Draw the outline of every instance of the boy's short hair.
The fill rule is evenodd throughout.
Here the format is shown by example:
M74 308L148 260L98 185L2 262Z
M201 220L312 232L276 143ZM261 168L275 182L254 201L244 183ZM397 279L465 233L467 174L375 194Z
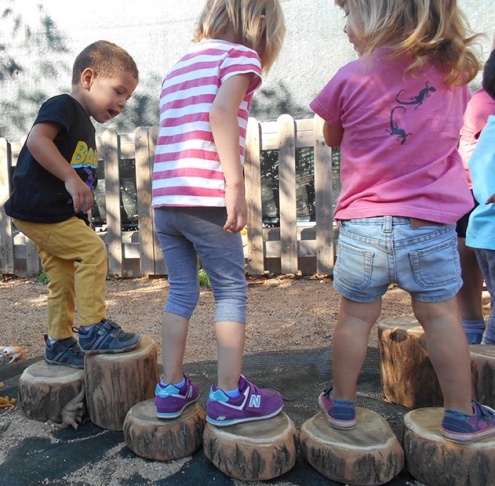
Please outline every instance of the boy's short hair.
M135 62L127 51L113 43L101 40L93 43L86 47L76 58L73 66L72 79L72 85L77 84L83 71L87 68L92 68L97 77L111 77L122 72L129 72L137 81L139 78L139 73Z
M491 53L489 57L484 66L482 80L482 86L489 95L495 100L495 48Z

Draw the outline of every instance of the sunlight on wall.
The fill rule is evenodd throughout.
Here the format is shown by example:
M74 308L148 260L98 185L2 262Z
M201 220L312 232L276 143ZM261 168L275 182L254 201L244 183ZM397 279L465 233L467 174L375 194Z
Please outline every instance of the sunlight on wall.
M154 124L158 118L158 101L160 84L164 74L190 44L195 22L203 4L203 0L143 0L138 3L119 0L87 0L83 2L61 2L57 0L22 0L22 9L17 1L9 2L30 27L40 26L40 7L52 19L69 52L48 55L32 46L30 55L36 62L27 61L23 66L24 71L0 92L0 102L6 99L15 103L10 112L3 112L8 117L15 117L21 114L27 119L5 128L12 132L0 136L19 136L25 132L28 123L35 115L33 99L55 95L70 88L70 68L77 53L94 40L104 39L117 43L130 52L136 61L141 74L140 84L126 111L127 118L120 117L104 127L117 128L112 123L129 123ZM330 0L281 0L286 19L287 35L281 54L255 97L252 114L260 121L273 120L283 112L288 112L297 118L310 117L309 103L340 66L357 57L343 32L344 20L341 10ZM485 60L491 50L495 20L494 0L459 0L460 7L464 9L473 30L487 34L483 40L481 57ZM44 54L49 61L53 56L61 68L57 76L39 77L40 62ZM471 86L476 89L480 84L479 75ZM145 117L136 116L138 112L145 113ZM22 129L16 128L21 122L25 125ZM24 98L19 98L19 93L25 94ZM41 29L38 36L44 35Z

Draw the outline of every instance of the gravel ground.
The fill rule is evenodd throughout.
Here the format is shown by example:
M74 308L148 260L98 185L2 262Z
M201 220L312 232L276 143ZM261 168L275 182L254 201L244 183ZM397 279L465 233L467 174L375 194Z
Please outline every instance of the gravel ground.
M248 292L248 323L246 329L246 354L280 350L321 348L329 345L338 310L339 297L333 289L331 279L312 277L277 277L249 281ZM44 349L43 335L46 331L46 311L48 291L47 286L32 279L6 278L0 282L0 346L17 345L24 348L24 358L28 359L43 355ZM142 333L160 343L160 327L162 310L168 291L168 281L161 278L138 278L134 279L108 279L107 284L107 313L109 318L117 322L126 330ZM193 362L216 359L216 350L213 329L214 301L211 289L202 289L199 303L191 321L186 353L185 362ZM385 295L381 319L411 314L409 298L405 292L396 288L391 290ZM372 332L369 345L376 345L376 333Z
M23 466L26 454L31 456L32 468L38 469L38 479L43 476L53 462L68 461L67 466L72 465L75 471L64 474L57 480L37 480L28 484L71 484L78 486L89 484L100 484L120 486L124 484L169 484L177 484L174 474L181 474L196 467L200 476L208 467L202 456L164 463L143 460L130 452L118 432L92 430L92 424L84 423L83 432L66 431L56 434L45 424L27 419L17 406L13 410L3 409L0 413L0 472ZM248 323L246 329L246 355L278 351L320 349L329 346L338 310L339 297L333 289L331 279L312 277L277 277L249 281L248 294ZM24 360L40 359L44 350L43 335L46 331L47 285L29 279L5 278L0 281L0 346L17 345L25 350L21 362L11 364L0 358L0 366L6 371L22 365ZM107 294L108 317L117 322L125 329L148 335L159 344L161 315L168 290L167 279L140 278L136 279L108 279ZM214 301L212 290L202 289L200 302L191 321L185 363L197 363L216 359L215 338L213 332ZM82 445L94 434L99 434L103 455L98 461L79 468L67 454L65 447L72 443ZM381 319L411 315L409 296L398 288L391 288L384 298ZM272 483L229 481L219 472L208 484L258 485L265 486ZM419 482L412 480L401 481L398 477L389 484L422 486ZM26 485L25 478L16 484L16 474L9 476L9 486ZM375 329L371 334L369 343L371 347L377 347L377 333ZM276 481L277 486L304 484L298 481L293 482ZM19 445L29 444L29 450L16 451ZM313 484L336 484L322 479ZM29 476L31 469L27 468L23 477ZM488 298L484 309L489 313ZM161 351L157 359L161 365ZM131 478L140 478L138 483Z

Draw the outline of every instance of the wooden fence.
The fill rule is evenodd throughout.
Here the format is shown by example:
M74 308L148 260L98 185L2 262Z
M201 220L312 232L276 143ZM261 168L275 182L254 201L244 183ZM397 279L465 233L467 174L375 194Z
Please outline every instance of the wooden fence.
M261 275L267 272L286 274L332 274L335 257L335 244L336 230L333 219L334 196L332 187L337 188L335 172L332 168L332 150L325 145L322 136L322 123L319 118L295 120L289 115L281 115L276 122L258 123L253 117L249 120L247 136L245 175L248 204L247 242L245 247L246 267L249 275ZM97 229L107 245L109 261L109 275L128 277L147 275L166 275L167 271L154 229L153 212L151 206L151 182L157 132L157 127L137 128L132 134L121 135L109 129L97 140L98 154L104 169L105 182L104 187L106 226ZM12 143L0 138L0 274L37 275L42 271L35 247L29 239L17 231L3 209L11 189L11 175L23 141ZM296 154L298 149L310 147L313 151L314 189L314 220L303 224L297 220L297 186L302 176L296 172ZM264 151L278 151L278 195L279 219L277 227L268 227L263 221L262 204L262 167ZM127 231L123 226L121 213L122 195L119 164L120 160L133 160L135 164L135 177L137 206L137 226ZM305 178L312 179L313 174L305 174Z

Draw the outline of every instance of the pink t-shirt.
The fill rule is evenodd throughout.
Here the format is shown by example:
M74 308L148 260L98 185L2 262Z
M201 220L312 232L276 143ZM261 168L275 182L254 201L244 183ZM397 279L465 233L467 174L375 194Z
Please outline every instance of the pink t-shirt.
M473 203L464 172L462 161L457 149L463 114L470 96L468 87L447 86L442 82L443 74L433 67L424 68L415 78L405 74L407 59L386 60L382 58L384 51L378 51L371 59L354 61L341 68L309 106L330 125L344 128L341 146L341 175L342 189L335 212L335 219L363 218L388 215L417 218L451 225L472 208Z
M472 96L467 106L464 116L464 123L460 133L459 151L463 161L470 188L472 188L472 183L468 164L482 130L485 126L490 115L495 115L495 100L483 89L478 89Z
M239 150L241 163L244 163L245 142L249 112L254 91L261 85L261 63L257 52L241 45L213 39L203 41L195 45L169 72L163 81L160 102L160 128L158 136L153 172L152 191L152 206L200 206L221 207L225 206L225 182L223 170L215 145L209 119L211 108L221 84L234 75L249 73L254 73L252 82L238 110L238 118L240 130Z

